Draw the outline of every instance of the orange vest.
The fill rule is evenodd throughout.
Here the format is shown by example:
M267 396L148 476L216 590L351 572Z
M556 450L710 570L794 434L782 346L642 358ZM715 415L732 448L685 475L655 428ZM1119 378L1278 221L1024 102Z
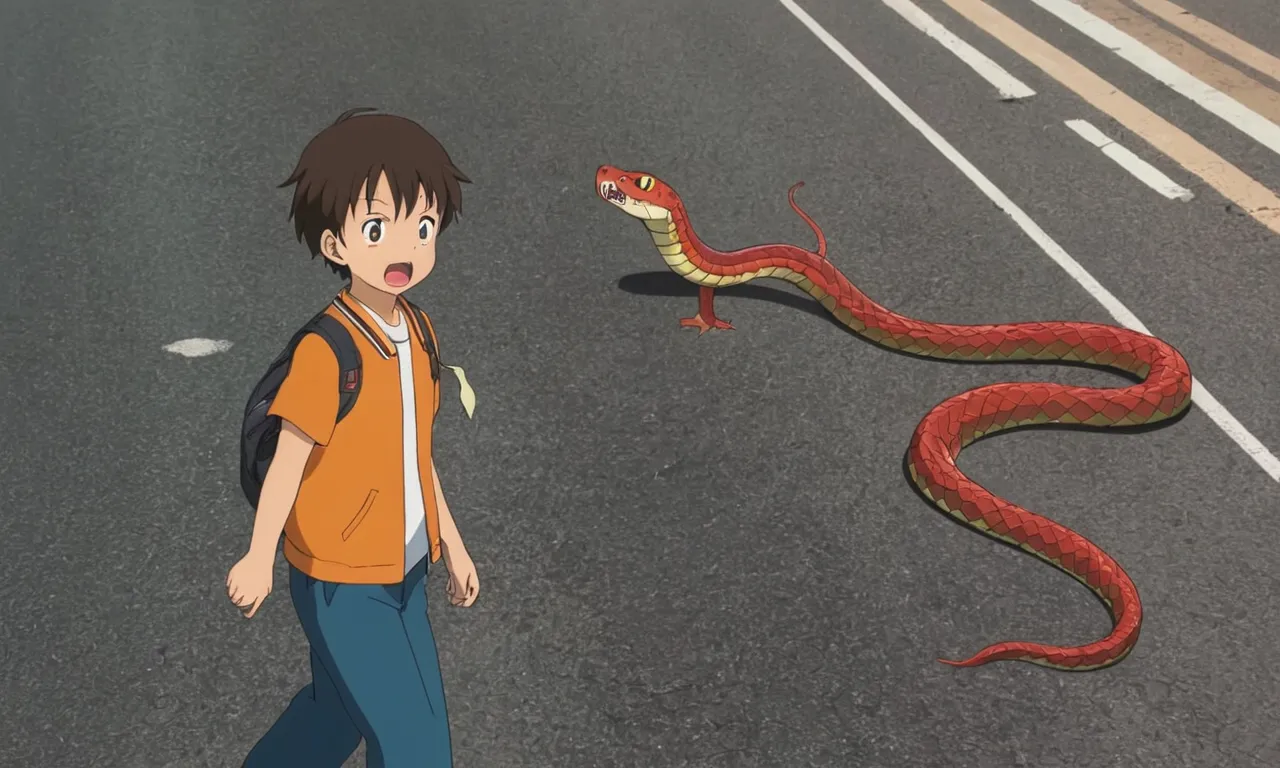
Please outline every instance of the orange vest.
M296 500L284 529L284 554L290 563L315 579L339 583L390 584L403 580L405 539L402 412L397 349L365 309L344 290L325 311L345 325L361 354L360 392L352 409L337 425L339 365L325 341L309 335L297 347L287 375L269 412L288 421L316 442L307 462ZM410 322L417 421L417 451L431 561L439 560L441 551L432 457L432 427L440 402L440 388L431 375L430 360L416 315L399 299L401 322ZM427 322L426 331L435 341L434 331Z

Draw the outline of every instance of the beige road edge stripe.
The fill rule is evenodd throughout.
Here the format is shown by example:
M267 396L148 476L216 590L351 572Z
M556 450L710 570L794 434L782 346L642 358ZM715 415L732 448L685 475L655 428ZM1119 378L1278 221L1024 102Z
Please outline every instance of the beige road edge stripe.
M1280 59L1266 52L1213 24L1197 17L1168 0L1129 0L1166 22L1196 37L1205 43L1227 54L1238 61L1280 82Z
M1029 61L1099 110L1104 112L1198 177L1272 231L1280 235L1280 198L1264 186L1172 124L1157 115L1076 61L980 0L943 0L946 4Z
M1178 36L1162 28L1155 22L1115 0L1074 0L1077 4L1160 53L1173 63L1207 84L1232 97L1274 123L1280 123L1280 94L1201 50Z

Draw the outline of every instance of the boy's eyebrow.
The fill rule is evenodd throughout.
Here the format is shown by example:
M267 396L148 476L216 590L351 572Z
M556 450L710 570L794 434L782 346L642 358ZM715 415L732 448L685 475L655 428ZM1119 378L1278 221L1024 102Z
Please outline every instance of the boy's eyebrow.
M355 202L366 201L367 212L372 213L372 207L374 203L377 203L384 206L389 206L388 203L377 198L360 198Z
M373 213L372 208L375 203L379 204L387 208L392 208L391 204L378 198L369 198L359 197L353 203L353 209L358 203L362 201L366 202L366 208L367 214ZM428 203L427 209L423 213L434 222L437 218L430 214L432 203ZM406 206L406 214L412 209ZM423 198L419 197L419 203Z

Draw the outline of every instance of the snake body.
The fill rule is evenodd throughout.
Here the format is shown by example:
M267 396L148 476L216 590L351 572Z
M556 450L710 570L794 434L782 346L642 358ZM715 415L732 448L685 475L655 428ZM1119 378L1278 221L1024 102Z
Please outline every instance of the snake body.
M694 232L682 200L670 186L650 174L601 166L596 181L598 196L642 222L669 268L700 287L699 314L681 323L705 330L732 327L715 316L712 305L713 290L765 277L788 281L810 295L849 329L884 347L925 357L977 361L1070 361L1114 369L1139 377L1141 382L1125 388L1104 389L1037 382L988 384L957 395L934 407L917 426L907 451L910 476L923 494L946 513L983 534L1011 544L1063 570L1088 587L1106 604L1114 624L1109 634L1096 642L1070 647L1027 642L998 642L963 661L939 660L946 664L968 667L1000 660L1017 660L1062 670L1079 671L1107 667L1125 658L1138 641L1143 609L1134 582L1113 558L1077 532L999 497L967 477L955 464L959 452L978 438L1012 427L1052 423L1118 427L1150 424L1175 417L1189 405L1193 378L1184 357L1168 343L1149 335L1105 324L1054 321L985 325L959 325L929 322L904 316L872 301L826 259L826 241L819 226L794 202L799 182L787 193L791 206L818 235L816 252L788 244L765 244L725 253L709 247Z

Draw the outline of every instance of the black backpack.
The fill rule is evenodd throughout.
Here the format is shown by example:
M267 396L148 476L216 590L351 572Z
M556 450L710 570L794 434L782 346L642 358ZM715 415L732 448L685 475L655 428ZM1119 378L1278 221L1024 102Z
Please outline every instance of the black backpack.
M340 422L354 406L361 387L361 355L346 327L332 315L322 312L296 332L281 353L275 358L254 388L246 406L241 432L240 475L241 488L250 505L256 509L267 472L277 447L281 426L281 418L267 413L288 373L294 351L306 335L314 333L326 341L338 361L339 379L335 382L339 390L339 406L335 422ZM414 319L426 343L433 379L439 380L438 356L425 314L418 307L410 305Z

